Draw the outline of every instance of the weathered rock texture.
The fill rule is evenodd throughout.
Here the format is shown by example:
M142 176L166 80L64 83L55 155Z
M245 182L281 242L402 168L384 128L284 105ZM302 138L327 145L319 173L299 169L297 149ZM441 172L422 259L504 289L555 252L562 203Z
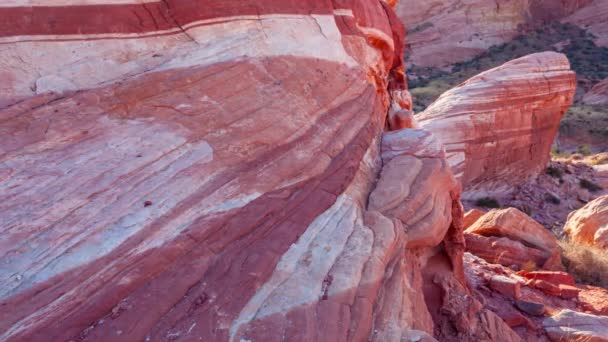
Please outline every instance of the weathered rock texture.
M569 310L563 310L554 316L548 318L543 322L543 326L550 336L552 341L608 341L608 317L604 317L587 314Z
M601 46L608 44L608 24L605 19L608 15L608 3L603 0L562 0L558 1L536 0L414 0L400 2L396 8L397 14L407 27L409 52L408 63L423 67L442 67L468 60L485 51L491 46L503 44L526 32L527 28L546 23L553 20L560 20L577 25L595 35L597 44Z
M588 341L590 336L598 337L605 332L606 310L605 299L608 294L608 290L589 286L574 285L571 276L560 272L516 272L507 267L489 263L469 253L465 253L464 263L467 280L471 286L474 297L485 303L485 307L500 317L526 341ZM604 341L600 338L596 341ZM578 297L577 301L572 299Z
M484 211L477 209L471 209L464 214L463 221L463 225L465 230L473 224L480 218L486 214Z
M3 64L0 106L0 299L0 315L0 341L167 341L171 340L240 341L407 341L434 336L443 341L520 340L502 320L471 297L464 278L463 262L464 244L459 185L452 175L442 145L425 130L405 129L383 134L388 114L410 109L402 65L404 31L388 5L381 1L312 0L305 2L260 0L150 1L13 1L0 8L0 56Z
M595 43L599 46L608 46L608 22L606 19L608 16L608 2L603 0L568 0L571 2L578 2L583 5L577 11L563 19L562 21L574 24L585 29L592 34L593 34Z
M598 185L602 187L606 191L608 191L608 164L603 164L601 165L597 165L593 166L593 169L595 173L595 178Z
M509 62L501 66L478 75L445 93L416 118L421 126L437 135L445 144L448 159L457 177L462 183L465 190L465 198L504 193L531 177L539 174L548 165L550 148L562 117L572 103L575 90L575 74L571 71L567 58L562 54L546 52L526 56Z
M589 91L585 95L582 100L583 103L591 105L608 105L608 78L597 84Z
M416 0L412 1L401 1L396 8L397 14L407 26L409 52L408 63L423 67L430 66L439 67L466 60L479 54L492 46L509 41L517 36L519 32L518 27L526 23L529 15L528 11L527 0L502 1L498 2L486 0Z
M482 216L466 229L465 235L467 250L489 262L506 266L514 265L521 269L527 267L540 267L548 269L560 269L558 242L554 235L524 213L514 208L500 210L493 210Z
M582 208L570 214L564 228L564 230L569 236L575 242L593 245L604 248L608 248L608 196L602 196L591 202Z

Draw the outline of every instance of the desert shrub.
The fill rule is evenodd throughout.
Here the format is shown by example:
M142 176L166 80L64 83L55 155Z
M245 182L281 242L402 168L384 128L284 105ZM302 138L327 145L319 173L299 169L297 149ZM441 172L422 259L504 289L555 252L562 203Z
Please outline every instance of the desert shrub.
M591 192L595 192L599 191L603 189L602 187L586 179L580 179L579 184L582 188L589 190Z
M568 158L572 155L568 152L566 151L564 151L556 147L553 147L551 151L551 154L552 158L559 159L563 159Z
M496 199L489 197L484 197L476 200L475 204L479 207L490 208L500 208L500 204Z
M412 34L423 31L434 26L433 23L429 22L425 22L409 30L408 34Z
M582 145L578 147L578 152L584 156L588 156L592 154L592 153L591 149L589 145Z
M546 173L551 177L561 179L563 176L563 171L556 167L550 166L546 169Z
M562 260L567 272L571 274L577 282L595 286L608 287L608 250L606 250L591 246L582 244L578 244L565 239L560 242L562 249Z

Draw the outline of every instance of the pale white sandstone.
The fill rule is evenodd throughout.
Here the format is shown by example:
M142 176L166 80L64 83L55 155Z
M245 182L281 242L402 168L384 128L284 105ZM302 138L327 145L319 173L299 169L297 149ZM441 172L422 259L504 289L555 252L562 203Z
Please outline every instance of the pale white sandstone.
M358 64L345 52L333 15L305 15L270 14L258 16L245 16L221 18L221 25L214 25L218 18L194 22L184 26L187 34L182 33L182 29L150 32L145 34L104 34L100 35L24 36L0 38L0 43L13 43L12 49L0 49L0 59L8 72L4 77L13 81L0 84L0 108L27 96L48 92L59 92L96 87L118 79L151 72L196 66L210 65L240 58L257 58L283 56L314 58L341 63L352 67ZM369 53L376 58L380 58L377 54ZM22 69L23 64L31 66ZM317 31L321 34L309 34Z
M582 313L570 310L564 310L551 317L546 318L543 322L543 326L545 330L549 335L552 341L581 341L600 342L608 340L608 317Z

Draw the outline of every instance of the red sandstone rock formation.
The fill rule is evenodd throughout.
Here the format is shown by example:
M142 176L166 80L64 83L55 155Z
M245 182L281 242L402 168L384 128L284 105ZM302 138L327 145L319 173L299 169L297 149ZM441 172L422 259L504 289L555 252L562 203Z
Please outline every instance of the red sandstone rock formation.
M520 211L514 208L500 210L493 210L482 216L466 229L465 235L467 250L489 262L509 266L516 266L520 269L527 267L541 267L547 269L561 269L559 255L558 242L555 236L538 223Z
M480 218L486 214L484 211L477 209L471 209L464 214L463 221L463 225L465 230L471 226L473 224Z
M593 34L596 45L601 46L608 46L608 22L606 19L608 16L608 2L604 0L568 0L571 2L577 1L585 5L581 7L575 12L562 20L566 22L574 24L585 29L592 34Z
M531 21L542 24L552 20L559 20L577 12L578 11L591 6L594 0L564 0L556 1L534 0L528 0L528 3Z
M407 27L410 52L408 63L423 67L428 66L441 67L472 58L492 46L509 41L518 35L518 27L526 23L529 15L528 10L527 0L503 1L498 2L486 0L463 1L459 0L414 0L397 3L396 12Z
M466 230L467 233L488 236L502 236L507 237L513 240L525 242L527 245L536 247L545 251L552 251L558 246L558 242L554 235L548 231L542 226L530 218L524 213L514 208L509 208L500 210L493 210L483 216Z
M608 24L605 19L608 15L608 2L601 0L553 0L549 1L543 0L414 0L400 2L396 7L397 14L407 27L410 50L408 63L424 67L442 67L468 60L495 45L499 45L509 41L524 32L523 26L540 25L552 20L560 20L580 26L596 36L596 43L601 46L608 44Z
M383 134L388 114L410 109L402 62L404 32L388 5L380 1L313 0L302 2L260 0L226 1L77 1L63 2L11 0L11 7L0 6L0 40L3 62L0 107L0 235L0 308L0 335L2 341L139 341L143 340L270 341L362 340L389 341L430 339L431 334L443 341L520 340L502 320L469 295L463 268L464 241L459 187L446 160L442 144L425 130L403 129Z
M601 165L594 165L593 168L596 177L595 177L597 184L605 190L608 191L608 164L603 164Z
M546 52L526 56L509 62L499 67L480 74L445 93L424 112L416 117L421 126L437 135L445 144L448 159L457 177L462 183L465 190L465 198L474 198L484 195L504 194L527 179L544 171L549 159L549 152L561 118L573 101L575 89L575 74L571 71L567 58L562 54Z
M564 230L574 242L589 244L604 248L608 248L608 196L602 196L589 203L584 207L570 214L564 228Z
M597 84L589 91L585 95L582 100L583 103L591 105L608 105L608 78Z
M468 281L472 288L474 297L484 303L485 307L500 317L526 341L577 341L577 336L586 341L585 336L601 336L606 313L604 301L608 293L606 289L573 284L571 276L560 272L515 272L507 267L489 263L467 252L464 258L465 273ZM572 319L570 326L564 316L565 311L570 313L566 316Z
M542 324L549 335L552 341L597 341L599 342L608 340L608 317L602 317L578 312L570 310L562 310L557 314L546 319Z

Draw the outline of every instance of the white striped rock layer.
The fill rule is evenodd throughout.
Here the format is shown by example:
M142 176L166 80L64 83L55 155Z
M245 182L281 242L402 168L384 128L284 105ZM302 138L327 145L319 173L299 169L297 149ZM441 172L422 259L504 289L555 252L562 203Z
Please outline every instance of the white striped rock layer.
M571 70L566 56L551 51L526 56L506 63L501 66L479 74L443 94L421 114L416 117L422 127L434 133L445 145L448 160L456 176L461 182L465 191L464 197L471 198L505 193L517 185L545 170L550 157L550 149L562 117L572 103L575 90L575 73Z
M463 244L459 188L444 157L443 147L428 132L408 129L383 134L389 109L397 113L410 107L402 63L404 30L387 3L376 0L316 0L298 1L244 0L83 1L11 0L0 5L0 286L0 341L382 341L433 340L519 340L500 319L473 300L465 284L462 266Z

